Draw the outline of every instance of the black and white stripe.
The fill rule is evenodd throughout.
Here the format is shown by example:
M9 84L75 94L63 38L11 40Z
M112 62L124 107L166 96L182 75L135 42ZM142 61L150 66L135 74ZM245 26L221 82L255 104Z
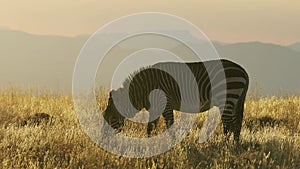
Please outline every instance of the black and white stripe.
M241 129L244 107L244 103L249 83L249 79L245 70L239 65L230 61L222 59L223 60L217 60L202 62L183 63L169 62L159 63L140 70L126 80L123 84L124 87L110 92L115 94L119 101L126 100L122 97L127 91L131 103L123 103L124 110L127 117L133 117L137 112L132 109L128 104L132 104L135 110L140 110L144 108L148 111L152 106L165 107L162 114L166 122L168 128L174 123L174 117L173 110L178 110L184 112L195 113L207 111L214 106L218 106L222 113L222 118L224 133L228 136L234 132L234 139L238 142ZM118 129L124 124L124 117L119 113L114 104L115 103L111 96L108 106L104 113L104 118L108 121L113 128ZM148 123L147 132L149 136L157 124L158 118ZM164 92L165 98L161 93L153 97L156 101L151 100L150 94L154 89L158 89ZM151 115L155 115L155 112L149 111L151 120ZM149 104L154 102L156 105Z

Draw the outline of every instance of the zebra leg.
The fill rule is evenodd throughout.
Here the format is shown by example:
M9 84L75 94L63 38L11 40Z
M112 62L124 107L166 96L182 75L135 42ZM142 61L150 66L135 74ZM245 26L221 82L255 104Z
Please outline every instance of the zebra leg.
M155 129L159 120L159 116L158 118L148 123L147 130L147 134L149 138L152 132L154 128Z
M234 108L231 107L226 109L226 108L224 109L222 117L223 128L224 134L226 137L226 141L228 141L232 133L233 133L235 142L239 142L239 140L241 129L243 116L244 106L244 99L240 99L234 106Z
M166 107L166 108L162 115L164 116L162 117L164 117L167 128L168 128L172 126L174 122L174 116L173 109Z
M173 109L166 107L166 108L162 115L164 116L162 117L164 117L167 129L169 129L174 123L174 116ZM174 131L172 130L168 130L168 132L170 136L171 141L174 142L176 141L176 137Z
M224 139L227 141L228 141L232 133L232 129L233 115L232 117L233 112L233 108L231 106L230 108L227 106L226 105L230 104L228 103L227 103L223 106L225 107L219 107L219 108L222 113L221 119L222 121L223 127L223 131L226 138Z
M239 142L241 129L242 125L243 114L244 110L244 99L243 99L240 101L239 102L236 108L236 112L237 116L233 130L234 136L234 140L235 142Z
M226 137L226 141L229 141L230 136L233 134L234 136L234 140L235 142L239 142L239 138L241 129L242 117L241 118L240 113L241 113L240 108L237 110L233 110L232 112L236 115L232 117L226 117L226 115L222 115L223 130L224 134Z
M227 142L229 139L231 134L230 129L230 125L225 122L225 119L224 121L222 117L223 129L223 131L226 138L225 139Z

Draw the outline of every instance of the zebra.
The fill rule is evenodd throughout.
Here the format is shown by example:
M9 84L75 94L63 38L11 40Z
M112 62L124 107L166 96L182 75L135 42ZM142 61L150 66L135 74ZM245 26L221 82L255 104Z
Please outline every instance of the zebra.
M197 109L192 111L190 110L190 113L195 113L204 112L210 109L214 106L218 107L222 113L221 119L223 126L223 132L227 139L233 134L235 141L239 142L244 109L244 105L249 83L249 78L245 69L236 63L225 59L218 60L213 60L202 62L161 62L141 69L135 72L122 83L124 87L116 90L111 90L109 95L108 104L103 114L104 118L112 128L119 132L124 124L125 117L118 110L115 104L116 100L123 101L122 95L127 92L131 103L137 112L132 112L132 109L127 108L129 103L124 103L126 117L132 117L140 110L144 109L149 110L150 106L149 95L153 89L160 89L165 93L166 99L165 107L162 114L168 129L174 122L174 115L173 111L177 110L185 112L189 112L184 110L180 109L182 101L178 84L172 76L159 68L166 67L170 70L174 71L176 75L184 78L185 76L184 71L180 70L183 65L187 66L191 71L198 86L199 97L201 105L192 105L190 104L184 107L197 107ZM149 137L152 131L157 125L159 117L151 121L149 120L147 128L147 133ZM189 100L195 99L195 94L191 93ZM212 92L213 88L217 91L213 99ZM218 70L221 68L216 65L221 65L223 69L222 71ZM223 73L223 78L216 78ZM149 119L153 113L149 111ZM219 87L223 85L226 85L224 89ZM223 105L219 103L223 101Z

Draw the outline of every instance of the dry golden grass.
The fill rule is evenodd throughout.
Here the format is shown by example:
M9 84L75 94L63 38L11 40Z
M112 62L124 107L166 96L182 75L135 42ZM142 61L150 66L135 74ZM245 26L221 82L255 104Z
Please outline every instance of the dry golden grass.
M47 92L37 95L32 91L27 92L19 90L13 89L0 92L0 147L1 151L0 156L0 168L116 168L300 168L300 96L291 96L282 98L274 97L270 98L252 99L248 98L246 102L244 117L245 115L241 136L241 144L239 145L224 142L221 124L217 129L213 136L206 142L202 144L198 144L198 139L195 133L200 129L207 113L200 114L194 127L190 135L174 148L163 154L149 158L135 159L116 156L103 150L95 145L81 129L73 107L72 97ZM136 126L137 130L139 134L133 133L137 136L145 136L145 126L133 124L127 121L125 129ZM105 109L107 95L99 98L99 104L101 109ZM39 120L35 119L40 117L35 113L46 113L52 117ZM163 130L165 126L162 119L159 124L159 130Z

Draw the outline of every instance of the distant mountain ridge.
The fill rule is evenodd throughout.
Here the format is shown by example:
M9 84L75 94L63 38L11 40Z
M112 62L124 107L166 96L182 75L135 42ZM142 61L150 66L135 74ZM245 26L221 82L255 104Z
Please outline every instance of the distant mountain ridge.
M6 29L0 29L0 70L1 74L0 79L0 87L5 87L10 84L23 85L29 84L59 90L70 92L72 87L72 76L75 63L80 50L88 38L88 35L81 35L73 37L68 37L52 35L35 35L23 32ZM287 93L299 93L300 89L300 80L298 77L300 73L299 62L300 64L300 42L289 46L285 46L267 43L255 42L246 42L229 44L218 42L213 43L221 58L230 59L240 64L248 71L251 78L251 89L255 88L257 84L262 93L268 95ZM179 46L176 50L182 50ZM108 64L107 69L111 68Z
M290 48L296 51L300 52L300 42L296 43L293 44L288 46Z
M1 74L0 79L0 86L5 87L9 84L16 85L30 85L61 90L69 90L71 87L72 74L77 55L87 38L85 37L67 37L52 35L35 35L24 32L12 30L0 30L0 56L1 60L0 65L0 70Z
M300 89L300 80L298 77L300 73L300 53L288 47L272 44L257 42L249 42L245 43L228 44L224 46L216 45L215 46L221 57L230 59L239 63L245 67L250 75L252 87L255 87L256 83L258 88L265 94L282 94L279 92L286 93L299 93Z

